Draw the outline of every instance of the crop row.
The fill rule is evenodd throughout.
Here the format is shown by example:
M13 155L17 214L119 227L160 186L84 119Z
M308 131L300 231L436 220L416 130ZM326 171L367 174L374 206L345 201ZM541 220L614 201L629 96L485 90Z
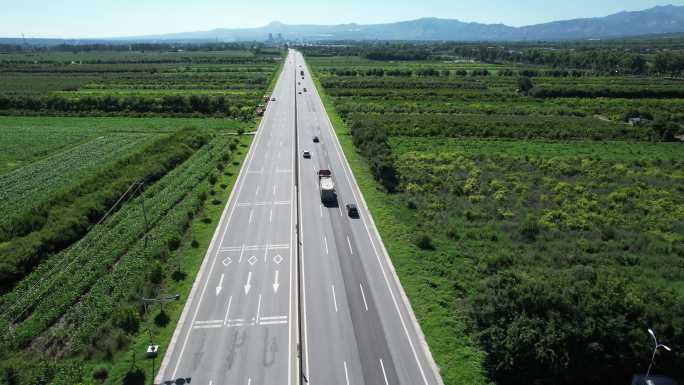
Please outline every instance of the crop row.
M98 285L117 283L106 277L113 271L118 272L109 278L130 273L139 278L138 272L126 271L140 266L135 260L137 254L136 243L146 234L142 208L142 197L136 197L103 223L92 230L80 241L70 248L55 256L37 268L12 291L0 299L2 310L2 343L4 347L23 346L42 332L85 295L81 310L85 309L97 313L101 301L108 301L100 290L92 291ZM199 192L196 187L211 171L219 155L218 148L212 152L209 146L205 146L189 159L144 191L144 204L150 228L159 228L159 233L151 233L159 242L166 242L168 237L163 226L167 222L174 226L188 220L197 207ZM85 317L91 313L85 312L79 315ZM130 263L126 261L127 254L131 259ZM87 296L90 291L93 297ZM139 283L134 288L141 287ZM107 307L101 309L106 312Z
M650 139L651 130L644 127L637 127L598 120L594 118L587 118L568 116L534 116L459 114L402 114L388 113L384 114L364 113L351 113L346 118L352 125L378 127L384 128L390 136L410 136L419 137L430 136L453 137L486 137L563 139L582 138L605 139L617 138Z
M0 176L0 211L4 212L0 220L0 228L3 234L11 231L13 220L58 196L103 165L121 158L136 149L144 142L152 137L147 134L109 134L92 140L51 157L30 164L9 174ZM49 189L43 188L50 185Z

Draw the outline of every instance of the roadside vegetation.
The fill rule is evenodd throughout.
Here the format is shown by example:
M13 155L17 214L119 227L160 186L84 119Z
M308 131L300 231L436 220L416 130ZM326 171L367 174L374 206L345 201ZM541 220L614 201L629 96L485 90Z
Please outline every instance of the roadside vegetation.
M105 51L104 47L66 48L36 52L18 52L0 57L0 72L10 80L0 86L0 95L12 99L86 98L86 82L67 90L62 87L85 72L104 101L158 85L151 98L159 101L178 93L190 103L190 109L172 112L156 110L140 114L118 103L86 110L58 110L46 104L1 109L0 123L0 199L0 379L2 384L142 384L151 381L152 362L144 356L148 343L161 345L160 361L224 207L253 136L243 134L257 128L255 109L274 82L282 53L276 50L266 52L236 44L217 52L214 46L191 52L167 52L169 46L147 47L145 52ZM208 109L190 102L196 93L200 99L213 92L213 97L236 101ZM143 306L143 299L177 295L180 302ZM32 80L24 90L12 88L13 80L21 82L22 73ZM134 66L145 66L145 71L136 71Z
M623 42L546 45L525 44L490 48L475 44L352 44L302 48L324 94L325 103L427 339L447 385L495 382L499 384L625 384L634 373L645 373L653 347L646 329L651 326L675 353L659 353L653 372L684 379L683 346L684 244L684 143L679 142L684 132L684 97L681 93L681 69L672 63L662 67L663 55L674 64L683 56L676 43ZM638 71L626 70L622 63L630 58L644 66Z

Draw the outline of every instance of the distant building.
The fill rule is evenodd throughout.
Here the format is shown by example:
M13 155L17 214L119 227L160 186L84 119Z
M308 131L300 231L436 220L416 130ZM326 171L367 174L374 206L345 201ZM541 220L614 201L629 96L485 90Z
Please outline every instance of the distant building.
M269 39L269 41L273 41L273 34L271 33L269 33L268 41Z
M282 33L278 33L278 40L281 41L283 40Z

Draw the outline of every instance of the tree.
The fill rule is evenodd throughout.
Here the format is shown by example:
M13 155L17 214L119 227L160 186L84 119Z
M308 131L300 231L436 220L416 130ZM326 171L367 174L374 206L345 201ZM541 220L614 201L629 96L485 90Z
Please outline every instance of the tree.
M526 76L524 76L518 79L518 91L523 94L527 94L534 86L534 85L530 78Z

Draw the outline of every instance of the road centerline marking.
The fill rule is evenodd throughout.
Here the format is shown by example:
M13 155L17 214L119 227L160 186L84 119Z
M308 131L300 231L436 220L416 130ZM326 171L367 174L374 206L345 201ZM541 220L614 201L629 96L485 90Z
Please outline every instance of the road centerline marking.
M336 299L335 290L334 285L331 285L332 291L332 295L335 311L336 312L338 312L338 307Z
M344 368L346 383L347 385L351 384L349 382L349 379L347 365L346 361L344 361L343 364L344 364Z
M369 310L365 295L362 284L360 283L359 285L363 301L366 312L367 311Z
M382 358L379 359L380 365L384 379L385 383L385 385L389 385L388 380L385 369L384 364Z

